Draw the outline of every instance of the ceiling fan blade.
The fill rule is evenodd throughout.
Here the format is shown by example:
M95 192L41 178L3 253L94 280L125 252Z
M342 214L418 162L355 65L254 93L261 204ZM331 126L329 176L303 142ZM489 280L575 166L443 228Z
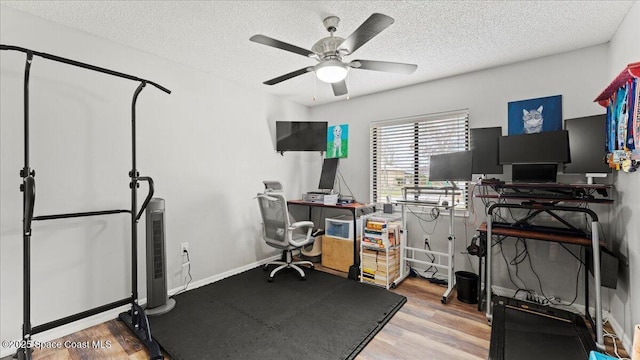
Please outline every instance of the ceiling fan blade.
M414 64L399 63L393 62L378 61L370 60L353 60L349 65L354 68L361 69L377 71L390 72L394 73L411 74L416 70L418 66Z
M331 84L333 89L334 95L337 96L345 95L348 93L346 83L343 79L342 81L334 83Z
M347 38L343 42L339 47L338 50L343 50L351 54L382 31L394 23L394 19L386 15L378 13L374 13Z
M273 47L287 51L299 54L303 56L308 57L315 54L313 51L301 48L297 46L286 43L263 35L258 35L251 36L250 41Z
M311 67L306 67L286 74L267 81L263 82L263 84L268 85L274 85L281 82L292 78L306 73L313 70L313 68Z

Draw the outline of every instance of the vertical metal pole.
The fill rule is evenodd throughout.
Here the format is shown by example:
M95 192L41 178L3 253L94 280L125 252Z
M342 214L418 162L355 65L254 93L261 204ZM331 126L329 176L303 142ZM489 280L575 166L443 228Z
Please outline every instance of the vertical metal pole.
M29 107L29 85L30 69L33 58L33 54L30 52L28 52L25 67L23 98L24 98L24 169L29 169ZM21 176L25 177L29 174L24 174Z
M400 237L400 279L398 283L406 278L407 274L407 265L406 254L407 238L406 217L405 205L403 202L401 205L401 227L400 232L401 230ZM407 197L405 196L403 199ZM404 193L404 187L403 190Z
M449 259L449 265L450 267L448 283L449 290L452 290L454 288L456 279L455 276L455 235L454 231L455 227L455 190L451 190L452 193L451 198L451 203L449 204L450 218L449 228L450 236L448 245Z
M353 252L354 250L353 264L358 266L360 268L361 263L359 254L358 249L360 248L360 244L358 243L357 232L357 221L356 214L357 216L356 210L355 203L351 209L353 220Z
M31 340L30 302L30 247L31 231L23 226L23 318L22 339L25 341L23 349L19 349L19 356L25 359L31 359L31 349L26 346ZM27 221L26 217L27 197L26 185L24 178L30 175L29 150L29 85L30 69L33 58L33 54L29 51L26 58L24 82L24 167L19 175L23 178L23 183L21 189L23 192L23 224Z
M486 317L490 325L492 322L492 308L491 303L492 291L491 287L492 277L492 209L490 208L487 214L486 224L487 230L486 234L485 261L486 265L485 278L486 304Z
M136 105L138 96L147 83L141 82L135 91L132 102L132 168L130 174L131 180L130 184L131 192L131 232L132 274L132 302L137 303L138 299L137 272L137 222L136 218L137 210L137 202L138 174L136 166ZM135 317L134 310L132 308L132 317Z
M448 206L449 214L450 217L449 222L448 250L447 259L448 263L447 267L448 271L447 278L447 289L443 295L441 302L444 304L448 302L450 296L452 295L455 284L455 278L454 274L455 270L454 258L455 246L455 236L454 232L455 212L454 203L455 205L455 190L451 190L451 202ZM446 195L449 190L445 190L445 197Z

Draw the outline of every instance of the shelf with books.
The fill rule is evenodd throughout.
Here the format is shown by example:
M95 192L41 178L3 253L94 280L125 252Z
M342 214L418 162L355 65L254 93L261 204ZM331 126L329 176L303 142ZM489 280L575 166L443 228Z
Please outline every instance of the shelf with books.
M395 286L395 281L399 278L400 256L401 247L400 240L402 234L400 217L389 214L381 214L375 213L364 217L363 222L363 235L360 243L361 247L360 255L361 257L361 274L360 278L362 282L384 287L388 289Z
M398 252L400 247L381 249L363 247L361 251L361 281L367 283L383 287L387 289L394 287L395 280L399 277L399 269L400 261Z

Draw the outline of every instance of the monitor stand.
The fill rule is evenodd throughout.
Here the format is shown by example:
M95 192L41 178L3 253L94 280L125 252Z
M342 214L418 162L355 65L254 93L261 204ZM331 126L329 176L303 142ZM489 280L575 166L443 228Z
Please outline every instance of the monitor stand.
M606 178L608 174L604 173L586 173L587 180L587 184L594 184L594 178Z

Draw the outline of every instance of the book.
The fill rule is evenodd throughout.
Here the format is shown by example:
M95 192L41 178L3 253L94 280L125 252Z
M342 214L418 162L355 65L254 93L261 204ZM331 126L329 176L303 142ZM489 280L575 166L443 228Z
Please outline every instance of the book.
M381 231L387 227L387 223L379 221L367 220L365 228L365 230Z

